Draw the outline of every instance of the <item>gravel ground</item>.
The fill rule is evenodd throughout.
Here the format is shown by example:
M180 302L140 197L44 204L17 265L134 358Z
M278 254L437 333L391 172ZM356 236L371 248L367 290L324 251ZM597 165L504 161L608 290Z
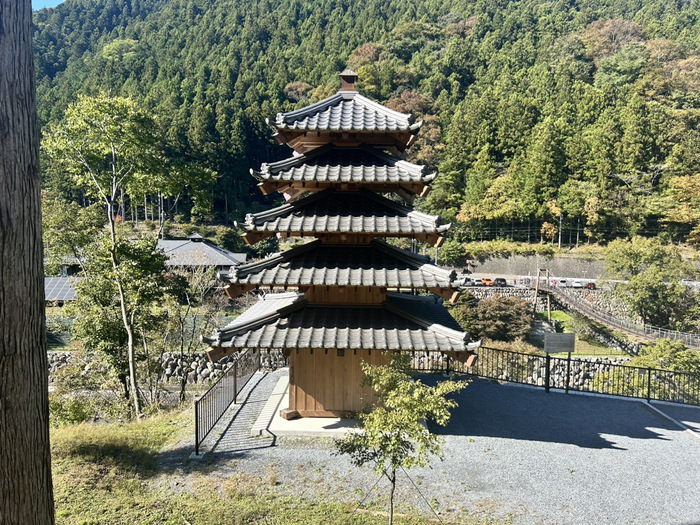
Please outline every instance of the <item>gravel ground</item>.
M402 509L431 515L426 499L434 505L443 521L471 523L548 524L665 524L685 525L700 524L700 408L658 404L654 406L695 431L684 430L643 403L624 399L545 392L539 389L476 380L455 397L459 404L448 427L430 429L444 437L444 460L433 459L430 468L413 469L398 479L397 494ZM173 472L164 482L184 490L192 476L262 480L272 490L308 498L337 499L378 506L386 505L387 484L382 481L373 488L378 476L369 468L354 468L345 457L333 455L333 443L328 439L278 438L250 438L249 429L284 370L255 377L245 405L231 409L205 445L210 449L204 460L188 459L192 444L184 442L162 455L161 462ZM435 376L423 376L426 384L440 379Z

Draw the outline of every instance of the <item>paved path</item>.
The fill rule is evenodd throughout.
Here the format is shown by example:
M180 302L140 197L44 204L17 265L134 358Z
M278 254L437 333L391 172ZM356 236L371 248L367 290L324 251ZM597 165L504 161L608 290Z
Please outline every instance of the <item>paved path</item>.
M660 404L654 405L674 419L694 431L684 430L643 403L620 398L596 397L554 392L547 394L541 389L497 384L484 380L476 380L456 397L460 405L447 428L430 428L444 437L444 461L434 460L429 468L408 471L418 489L403 475L399 480L398 496L404 509L408 506L429 516L429 511L421 496L435 501L443 519L472 523L505 523L518 525L639 524L687 525L700 524L700 408ZM275 479L274 490L308 499L339 499L357 503L365 497L382 506L387 488L381 484L372 490L377 477L370 468L353 468L344 457L335 456L332 441L320 439L250 437L250 428L282 371L257 378L246 407L234 409L220 436L213 440L206 471L221 477L248 475L264 480ZM438 380L437 376L423 376L425 383ZM198 469L192 464L186 470Z

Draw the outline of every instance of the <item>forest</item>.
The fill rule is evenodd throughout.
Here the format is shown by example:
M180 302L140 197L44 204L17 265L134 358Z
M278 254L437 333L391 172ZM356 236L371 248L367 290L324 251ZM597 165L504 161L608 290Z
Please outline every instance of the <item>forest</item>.
M211 173L201 181L176 176L166 191L154 184L149 191L122 195L120 213L135 220L160 214L182 221L231 225L249 212L273 205L259 193L248 169L289 156L289 149L275 145L264 119L327 97L339 88L338 73L347 66L358 72L360 93L424 121L417 144L408 151L408 159L440 172L431 194L416 205L453 223L448 254L468 241L498 239L538 242L559 239L568 245L645 235L668 241L693 243L700 242L700 2L693 0L523 1L487 0L278 0L67 0L55 8L35 12L35 55L40 125L46 130L59 123L79 95L98 96L105 93L130 99L154 120L161 141L160 155L173 165L197 167L193 173ZM67 180L63 169L43 154L44 189L68 201L91 203L91 196Z

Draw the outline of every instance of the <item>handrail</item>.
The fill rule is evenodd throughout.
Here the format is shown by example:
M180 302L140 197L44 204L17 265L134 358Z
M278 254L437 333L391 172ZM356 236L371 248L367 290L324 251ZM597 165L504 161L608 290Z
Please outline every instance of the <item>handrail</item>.
M555 389L603 394L700 406L700 374L631 366L613 360L577 358L548 355L531 354L481 346L477 351L478 359L470 366L448 357L430 356L425 352L414 352L412 367L416 372L433 372L462 373L493 380L543 387L547 391Z
M253 375L261 366L261 354L259 350L248 350L241 353L231 367L201 396L194 403L195 415L195 454L199 456L199 447L229 407L235 402L238 395Z
M648 340L665 339L680 341L689 348L700 349L700 334L675 331L622 319L596 308L585 302L571 289L552 286L547 282L540 281L539 289L551 293L567 306L576 310L585 316L608 326ZM524 285L529 288L535 288L532 284L525 282Z

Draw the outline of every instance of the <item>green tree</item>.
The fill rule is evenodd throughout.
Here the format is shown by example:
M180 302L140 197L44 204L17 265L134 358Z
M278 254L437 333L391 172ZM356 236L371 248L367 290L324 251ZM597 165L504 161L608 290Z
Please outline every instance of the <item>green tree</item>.
M649 239L637 236L628 241L624 240L617 240L610 243L606 251L606 271L610 279L618 280L614 288L614 295L625 303L645 322L657 326L682 330L689 307L693 303L693 296L688 287L681 283L681 279L691 278L695 271L683 260L678 247L665 245L655 238Z
M67 202L57 196L44 192L42 200L42 212L43 238L45 246L45 262L47 274L59 274L68 257L84 268L84 251L104 228L105 220L103 211L98 204L84 207L75 202Z
M639 367L660 369L700 375L700 353L694 350L691 350L684 346L682 342L665 339L659 339L653 344L643 346L639 354L630 361L630 365Z
M387 478L390 483L390 502L389 523L393 524L394 498L397 470L427 465L430 455L440 456L442 440L427 429L424 422L432 421L443 427L450 421L450 410L458 406L455 401L446 397L451 393L459 391L467 386L467 381L444 381L433 387L424 384L418 380L413 380L408 370L410 355L394 354L389 364L376 366L363 363L362 367L365 377L363 384L371 386L379 402L360 415L361 432L349 433L342 439L336 441L337 453L349 455L353 464L359 466L369 463L373 464L376 473Z
M154 121L131 100L118 97L111 97L103 93L94 98L82 96L67 109L62 124L50 127L45 135L42 145L51 158L62 166L73 178L75 183L85 188L89 195L100 200L105 207L109 234L102 246L105 252L94 252L108 255L111 271L94 272L112 280L119 306L122 324L126 333L130 386L133 406L136 416L142 415L136 372L136 343L135 322L138 305L130 296L129 286L145 286L149 283L132 283L128 281L139 275L130 275L129 244L118 236L116 208L121 192L125 190L133 194L142 194L146 188L152 188L162 175L160 171L163 167ZM88 287L91 280L86 280L82 287Z
M447 305L451 314L455 319L474 339L485 338L504 341L512 341L526 337L529 333L534 316L531 305L526 301L516 297L509 297L498 295L482 299L477 302L470 294L464 294L455 303Z
M141 415L141 397L138 388L138 363L146 360L147 344L149 333L161 330L164 320L159 307L169 296L176 295L182 288L181 282L166 273L165 262L167 257L156 249L156 240L152 238L128 240L118 235L114 247L109 235L105 235L85 249L85 269L83 277L75 286L77 294L75 302L69 308L74 319L71 330L87 350L98 351L104 354L114 375L123 387L126 399L130 399L135 415ZM137 351L136 339L141 342L141 350Z

